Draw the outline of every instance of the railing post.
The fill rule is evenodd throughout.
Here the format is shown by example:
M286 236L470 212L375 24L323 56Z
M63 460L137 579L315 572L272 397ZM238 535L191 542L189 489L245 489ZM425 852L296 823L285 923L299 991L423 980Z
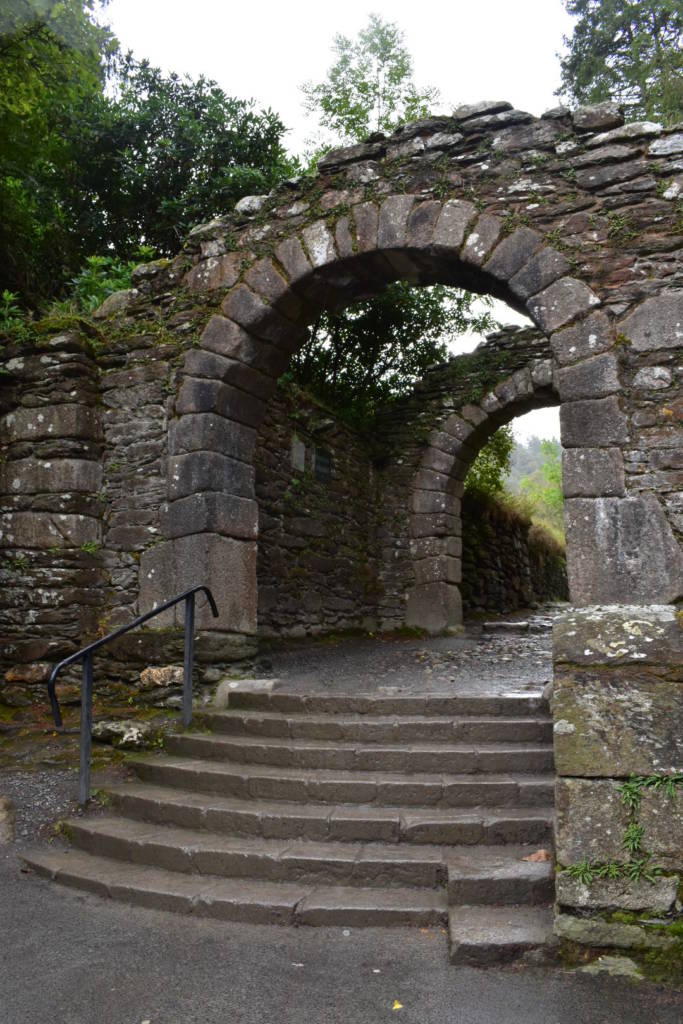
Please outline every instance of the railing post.
M184 671L182 717L183 727L188 727L192 719L192 700L194 657L195 594L191 593L186 599L185 609Z
M90 796L91 756L92 714L93 680L93 652L84 655L82 670L81 709L80 746L80 758L78 802L82 807L86 804Z

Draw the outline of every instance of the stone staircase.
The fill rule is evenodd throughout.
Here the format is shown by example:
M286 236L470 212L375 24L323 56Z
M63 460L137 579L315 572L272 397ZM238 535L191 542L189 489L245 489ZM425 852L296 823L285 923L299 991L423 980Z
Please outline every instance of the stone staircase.
M553 846L553 784L552 723L540 696L338 696L235 692L230 696L230 710L201 715L205 733L189 732L166 738L165 753L130 760L137 781L107 789L112 813L74 818L67 825L73 849L30 852L24 859L35 870L65 884L140 905L238 921L350 926L449 925L451 962L482 965L513 960L533 949L546 949L552 938L553 863L522 859L539 848Z

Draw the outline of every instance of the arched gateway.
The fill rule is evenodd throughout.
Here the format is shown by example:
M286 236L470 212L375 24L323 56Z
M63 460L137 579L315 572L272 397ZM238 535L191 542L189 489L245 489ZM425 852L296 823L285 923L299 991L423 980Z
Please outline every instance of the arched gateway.
M276 383L317 313L375 294L397 278L421 285L443 282L497 297L529 316L549 345L548 355L505 378L496 378L478 400L435 417L414 453L407 505L413 579L406 595L406 622L439 629L459 621L458 556L449 544L463 473L487 433L517 410L560 402L569 580L573 610L555 629L555 711L559 861L619 859L625 814L616 788L623 777L680 772L680 633L675 606L683 594L680 395L678 389L683 321L682 219L683 133L648 123L625 124L615 105L549 112L538 119L502 103L484 103L406 125L387 138L379 134L360 145L327 153L316 176L285 183L268 196L241 200L234 212L192 231L182 256L137 268L134 291L110 299L101 310L106 336L156 335L151 364L168 343L168 459L158 472L157 489L166 488L161 515L149 517L149 538L131 545L139 557L140 612L196 581L211 583L220 608L220 619L199 618L214 647L256 633L256 565L258 510L254 495L253 443ZM642 798L647 849L667 871L682 866L672 842L672 814L659 815L654 789ZM33 513L14 503L2 526L9 547L32 547ZM613 909L608 882L582 892L566 877L560 905ZM93 538L107 550L107 531L93 510L74 516L67 508L53 532L67 538L92 519ZM31 435L21 408L7 427L12 443ZM635 882L620 905L637 911L644 900ZM6 490L15 495L21 467L14 462ZM562 914L558 928L569 936L577 918ZM9 372L22 381L30 371L15 362ZM88 431L74 411L74 430ZM107 427L107 410L92 436Z

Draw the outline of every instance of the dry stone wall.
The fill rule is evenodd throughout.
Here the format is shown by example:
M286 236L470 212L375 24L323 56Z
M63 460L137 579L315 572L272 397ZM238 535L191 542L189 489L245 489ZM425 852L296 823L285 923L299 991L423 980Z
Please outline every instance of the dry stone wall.
M546 533L533 526L530 520L504 505L465 494L462 511L462 580L460 586L465 614L493 611L506 613L547 600L568 600L567 572L563 549Z

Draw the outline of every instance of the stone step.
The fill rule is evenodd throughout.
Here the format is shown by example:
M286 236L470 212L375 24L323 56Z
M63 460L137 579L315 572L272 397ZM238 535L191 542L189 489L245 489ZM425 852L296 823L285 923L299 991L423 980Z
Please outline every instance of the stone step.
M553 913L551 907L505 906L464 906L450 906L449 913L449 956L451 964L483 967L514 961L533 950L543 950L546 955L553 947Z
M531 715L548 713L548 706L540 690L528 692L510 692L500 695L451 695L442 693L413 695L343 694L303 694L283 691L255 692L234 690L229 694L229 708L300 714L353 714L386 716L395 715L444 716L487 715L509 717L514 716L527 717Z
M414 744L421 741L436 743L497 743L501 742L552 743L552 719L538 715L532 717L476 716L444 717L433 715L392 716L334 715L285 715L275 712L260 712L240 709L226 712L204 713L197 718L213 732L235 736L341 741L358 741L364 743Z
M548 837L552 815L551 807L498 809L477 808L466 811L450 808L430 808L280 803L240 799L134 783L106 789L114 808L126 817L154 824L163 824L252 838L347 842L430 843L429 836L449 836L448 841L463 843L499 841L514 842L514 836L521 836L520 842L534 842L539 834ZM434 838L434 842L441 843L447 840Z
M416 888L443 888L446 880L446 853L440 846L424 845L310 841L235 837L111 817L71 818L65 826L75 847L93 855L185 873L226 877L255 878L264 881L369 887Z
M131 758L128 763L142 780L158 785L239 798L329 804L375 804L383 806L432 807L461 807L492 806L498 799L506 806L513 800L524 808L552 802L553 776L541 772L506 776L493 773L480 775L415 773L408 776L399 773L293 768L276 768L268 765L242 764L210 759L154 755L149 757Z
M554 865L552 860L535 862L522 859L537 852L530 847L520 848L487 846L474 851L470 848L455 848L447 850L449 904L490 905L533 904L550 904L554 895Z
M319 740L311 741L276 738L261 739L248 736L220 736L213 734L187 733L167 736L164 746L170 753L198 758L232 761L244 764L276 765L282 767L336 769L355 771L383 771L408 773L438 771L451 773L520 772L545 772L554 768L552 745L514 744L414 744L410 746L366 745Z
M241 922L362 927L419 925L427 926L445 923L447 915L445 890L398 888L389 889L265 882L241 878L226 879L208 875L191 875L94 856L81 851L45 850L23 854L24 863L43 876L72 887L145 907Z

